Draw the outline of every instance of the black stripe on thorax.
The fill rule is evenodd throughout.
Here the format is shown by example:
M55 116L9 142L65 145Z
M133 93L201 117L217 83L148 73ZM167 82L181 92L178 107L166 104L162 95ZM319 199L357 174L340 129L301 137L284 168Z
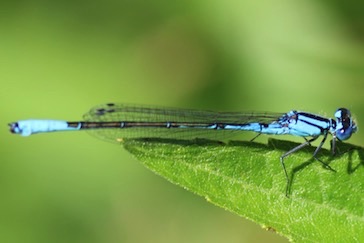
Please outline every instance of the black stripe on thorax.
M330 128L331 122L329 122L332 120L321 116L319 116L309 113L302 112L298 112L297 115L297 120L298 120L307 124L315 127L319 129L320 129L321 132L328 131ZM326 123L327 125L327 127L326 128L310 122L306 120L300 119L299 115L300 116L304 116L313 119L321 121Z
M303 116L307 117L321 121L329 123L330 121L330 119L324 117L309 113L303 112L298 112L297 115L299 116Z

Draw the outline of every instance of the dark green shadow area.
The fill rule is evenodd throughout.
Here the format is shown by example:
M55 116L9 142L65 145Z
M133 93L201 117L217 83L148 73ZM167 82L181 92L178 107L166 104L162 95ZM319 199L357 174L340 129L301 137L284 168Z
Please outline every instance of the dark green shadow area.
M363 148L350 144L338 143L338 156L333 157L330 151L323 149L319 153L319 158L333 168L336 172L326 169L322 164L312 157L315 147L307 147L293 154L285 159L286 168L291 180L289 197L285 196L286 180L279 159L282 154L299 145L292 142L270 139L267 144L242 141L231 141L226 143L218 141L201 139L191 140L159 139L124 140L123 146L149 169L175 184L206 198L206 200L225 209L252 220L268 229L273 229L277 232L295 241L338 241L352 239L364 240L364 234L362 230L364 223L364 205L363 200L364 184L362 179L364 175Z

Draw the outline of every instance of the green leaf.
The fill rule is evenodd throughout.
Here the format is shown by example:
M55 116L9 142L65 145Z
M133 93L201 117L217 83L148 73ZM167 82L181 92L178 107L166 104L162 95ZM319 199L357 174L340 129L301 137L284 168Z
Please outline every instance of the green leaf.
M153 139L153 140L125 140L123 146L147 167L168 180L206 198L206 200L225 209L252 220L266 228L274 230L279 233L294 241L341 242L364 242L364 175L363 148L339 143L341 154L332 158L328 150L323 149L319 153L320 158L331 166L337 173L324 168L322 164L311 157L315 149L311 147L300 150L285 159L286 167L291 179L289 197L285 197L286 179L278 157L299 144L291 142L270 139L267 145L250 142L231 142L227 144L215 141L203 140L190 141Z

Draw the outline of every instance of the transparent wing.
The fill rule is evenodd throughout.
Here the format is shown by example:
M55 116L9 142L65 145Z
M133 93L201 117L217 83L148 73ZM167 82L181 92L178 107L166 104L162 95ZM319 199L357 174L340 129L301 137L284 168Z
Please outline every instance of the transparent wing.
M97 122L115 121L118 122L170 122L187 123L191 122L205 124L221 123L228 124L246 124L254 122L268 124L276 121L285 113L254 113L250 112L246 113L234 112L221 112L205 111L185 109L178 109L148 106L117 104L112 103L96 106L83 116L86 121ZM123 138L166 138L189 139L197 138L218 139L229 137L240 131L227 130L221 129L220 130L204 128L147 128L133 127L131 128L97 129L87 131L92 135L104 140L115 142Z

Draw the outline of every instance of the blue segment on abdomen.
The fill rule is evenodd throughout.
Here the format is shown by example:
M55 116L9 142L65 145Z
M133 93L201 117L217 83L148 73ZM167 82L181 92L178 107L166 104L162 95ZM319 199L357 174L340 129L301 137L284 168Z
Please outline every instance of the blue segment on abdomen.
M290 131L288 127L282 126L280 123L276 122L275 123L267 124L257 123L253 123L238 125L227 125L226 124L225 129L234 130L251 131L259 133L277 135L290 134Z
M81 126L77 127L69 127L67 122L65 121L53 120L22 120L24 121L19 121L17 122L18 126L18 131L15 133L18 133L23 136L28 136L35 133L46 132L56 131L75 130L79 130Z

